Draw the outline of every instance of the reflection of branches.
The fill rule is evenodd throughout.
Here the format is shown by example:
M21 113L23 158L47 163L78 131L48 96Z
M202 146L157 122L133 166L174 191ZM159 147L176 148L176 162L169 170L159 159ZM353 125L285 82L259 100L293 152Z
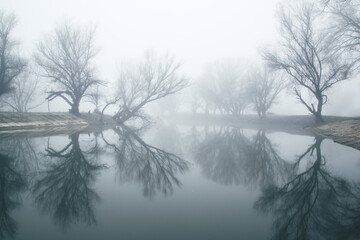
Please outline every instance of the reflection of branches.
M34 192L36 195L36 202L43 210L51 213L57 222L65 228L75 222L85 222L90 225L95 223L95 216L93 210L93 202L99 199L98 195L89 186L94 180L94 174L104 166L96 165L88 161L84 153L81 149L79 143L79 134L75 134L71 136L71 142L61 150L57 151L51 148L46 149L47 155L51 158L57 159L56 163L51 164L48 170L44 171L42 178L37 181L34 187Z
M113 130L119 135L119 144L111 144L104 138L107 145L113 147L117 155L117 162L119 169L121 179L127 181L135 181L140 183L143 187L143 192L144 196L152 198L155 194L158 189L165 195L174 191L173 184L180 186L181 184L179 180L176 176L177 173L184 173L188 168L188 163L184 160L176 155L150 145L143 141L135 132L126 126L122 125Z
M250 182L260 181L259 182L261 186L265 186L276 182L276 178L281 178L282 181L290 174L292 169L290 164L280 157L276 150L273 146L269 139L265 136L265 131L259 130L254 140L251 145L250 150L249 161L246 162L246 166L245 168Z
M16 171L20 173L25 176L30 176L32 172L33 174L38 167L38 160L37 155L34 149L33 143L30 139L24 138L15 138L13 139L7 139L3 141L0 141L0 151L5 153L9 156L14 159L13 166L18 170ZM30 177L27 181L31 181Z
M322 139L316 137L316 142L305 151L295 162L294 166L298 166L300 161L308 157L314 156L314 161L310 167L302 173L298 174L282 187L271 186L265 189L261 198L255 203L255 207L265 212L273 212L275 219L274 225L277 232L273 239L332 239L346 229L341 223L345 219L353 223L354 218L350 219L350 215L343 211L351 206L351 201L356 201L359 207L359 194L354 194L354 190L353 185L340 178L332 176L325 168L325 159L321 154L321 145ZM358 221L360 215L356 215Z
M242 134L237 129L233 129L233 131L227 130L221 131L219 133L209 134L197 148L195 152L195 158L202 168L205 175L215 181L226 185L239 184L243 181L243 166L248 154L248 148L250 144L249 140Z
M17 224L14 220L10 215L10 212L19 206L19 195L21 191L25 189L26 183L22 176L17 172L15 170L12 165L14 159L0 153L0 238L4 238L6 236L13 237L16 233L17 228Z
M289 169L290 165L279 156L269 140L266 137L265 132L259 131L255 137L254 141L250 141L239 129L221 129L220 131L209 135L195 148L195 157L197 161L201 166L205 175L213 180L226 185L246 183L246 184L259 182L262 185L270 184L275 181L276 176L286 176Z

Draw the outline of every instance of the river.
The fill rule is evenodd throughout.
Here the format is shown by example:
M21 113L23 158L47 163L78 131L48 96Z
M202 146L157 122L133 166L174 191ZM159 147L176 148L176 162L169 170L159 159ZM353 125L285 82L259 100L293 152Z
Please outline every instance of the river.
M65 135L30 137L10 134L0 140L0 239L88 239L238 239L358 239L360 229L360 151L309 134L297 135L281 132L225 126L177 125L163 122L144 129L139 129L123 126L101 132Z

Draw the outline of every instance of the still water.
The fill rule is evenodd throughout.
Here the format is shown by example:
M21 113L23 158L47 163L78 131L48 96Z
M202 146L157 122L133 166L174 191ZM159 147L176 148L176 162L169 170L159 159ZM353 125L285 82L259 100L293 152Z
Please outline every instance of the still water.
M360 151L306 134L299 135L261 130L219 126L185 126L162 123L147 129L133 129L125 126L103 132L39 137L2 137L0 141L0 239L110 239L298 239L358 239L360 230Z

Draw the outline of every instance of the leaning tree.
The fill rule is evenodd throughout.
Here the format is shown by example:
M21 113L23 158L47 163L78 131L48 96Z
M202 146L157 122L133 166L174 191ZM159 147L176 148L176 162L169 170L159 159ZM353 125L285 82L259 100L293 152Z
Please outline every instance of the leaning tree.
M118 90L116 99L112 102L107 104L103 109L102 112L111 104L117 104L118 110L114 117L117 122L121 123L131 118L138 117L143 118L144 116L141 111L145 105L173 94L177 93L189 85L187 78L179 73L180 63L176 60L174 56L168 54L162 55L149 51L146 52L144 60L139 63L131 65L132 64L124 65L121 69L118 81Z
M12 37L13 30L16 24L16 19L15 15L6 13L0 10L0 96L11 91L12 83L20 74L24 70L26 66L26 62L19 55L17 48L17 43Z
M341 51L338 51L338 43L331 33L323 26L326 26L326 20L321 12L317 11L315 5L303 2L300 6L284 7L281 10L279 16L281 28L281 42L277 50L273 51L265 51L263 55L271 68L285 71L288 75L293 84L294 92L297 97L300 101L316 118L317 122L323 122L322 114L323 106L327 101L328 98L326 94L329 89L341 81L348 79L353 65L345 57Z
M55 85L55 90L49 91L47 99L50 101L58 97L62 98L67 103L71 106L70 112L74 114L79 114L79 106L83 97L87 95L90 87L101 84L101 80L97 79L95 67L93 62L98 50L94 47L94 38L95 30L92 28L79 28L73 27L68 24L64 24L55 30L53 34L47 37L37 45L37 53L34 59L43 71L43 76L49 78Z

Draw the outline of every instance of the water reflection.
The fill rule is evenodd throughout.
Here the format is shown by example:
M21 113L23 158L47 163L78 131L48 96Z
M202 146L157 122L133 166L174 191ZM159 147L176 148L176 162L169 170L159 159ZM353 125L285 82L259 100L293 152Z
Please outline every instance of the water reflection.
M155 197L156 191L160 191L165 195L173 193L175 184L178 188L181 184L176 174L182 174L188 170L188 162L178 156L146 143L139 135L142 132L134 130L124 125L121 125L114 129L114 130L118 137L118 141L114 144L110 143L104 137L104 141L115 150L119 176L121 181L136 182L142 186L143 190L143 195L150 198Z
M285 178L291 173L292 169L290 163L281 158L266 135L265 131L259 130L253 139L246 137L243 133L241 129L235 128L222 128L216 131L206 134L205 138L197 144L195 144L193 150L195 158L202 168L204 175L213 180L222 184L227 185L235 184L256 185L264 186ZM198 139L198 136L194 136L193 139Z
M70 135L70 143L60 150L56 150L50 147L46 149L47 155L51 161L44 172L40 174L39 178L34 185L33 192L35 196L35 202L43 211L48 213L53 216L55 222L64 228L68 227L74 223L83 222L90 225L95 223L94 206L99 197L95 191L90 187L95 181L95 175L105 166L94 163L93 157L96 156L97 145L87 152L83 151L80 147L79 140L79 134Z
M11 211L15 210L20 204L20 193L26 189L26 182L22 175L14 168L14 159L4 154L0 154L0 237L3 238L8 237L12 238L15 236L17 229L17 224L15 220L11 217Z
M12 164L13 167L17 172L25 177L27 182L31 182L33 177L35 173L38 169L38 155L37 155L34 147L35 143L31 139L25 138L16 138L12 139L0 139L0 152L8 156L13 159Z
M309 164L305 170L294 175L285 185L278 187L274 185L268 187L264 189L262 195L255 204L255 208L267 213L270 212L274 215L274 224L275 233L272 239L347 239L351 236L355 235L359 237L360 223L360 187L359 183L352 183L342 178L333 176L326 168L326 160L321 151L322 138L315 138L315 142L294 162L293 167L299 169L300 163L307 160Z
M10 213L22 205L20 196L29 186L34 172L37 168L37 156L33 148L33 144L29 139L23 138L19 138L17 139L1 139L0 142L0 238L4 238L6 237L13 238L16 234L18 226L16 221L12 217Z

